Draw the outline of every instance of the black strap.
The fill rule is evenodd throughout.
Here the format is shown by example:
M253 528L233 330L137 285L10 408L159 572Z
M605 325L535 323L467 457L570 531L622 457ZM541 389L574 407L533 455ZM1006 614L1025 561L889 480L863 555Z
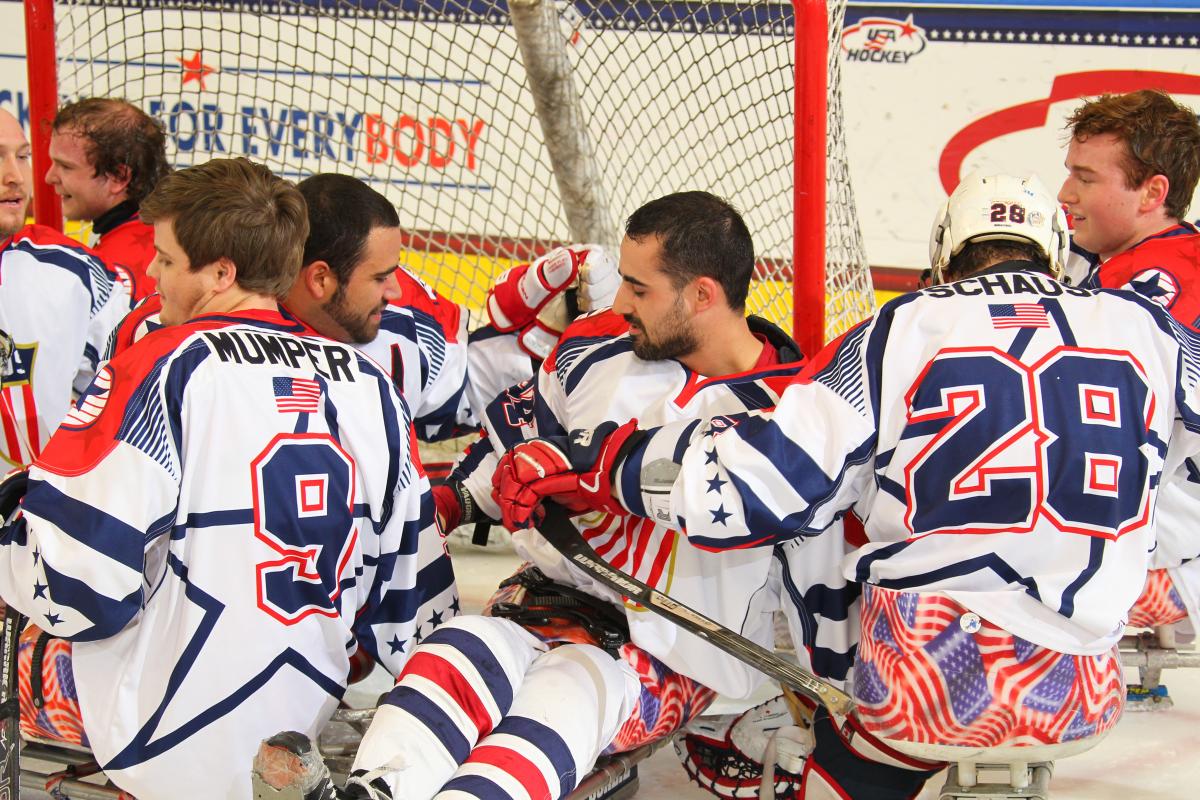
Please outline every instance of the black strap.
M489 615L511 619L521 625L540 626L547 625L557 618L579 625L595 640L597 645L614 657L618 657L620 647L629 641L628 623L624 614L610 603L571 586L550 580L537 566L528 566L500 583L501 588L519 584L526 590L519 603L494 603L488 610Z
M31 683L32 701L35 708L40 709L45 706L44 686L43 665L45 650L53 636L47 632L42 632L34 643L31 656Z

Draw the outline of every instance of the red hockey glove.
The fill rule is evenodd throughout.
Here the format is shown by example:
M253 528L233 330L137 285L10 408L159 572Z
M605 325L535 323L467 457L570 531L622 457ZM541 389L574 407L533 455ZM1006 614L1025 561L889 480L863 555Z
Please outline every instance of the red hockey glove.
M484 518L470 492L462 482L457 480L449 480L444 483L432 486L432 491L438 523L444 535L461 526L472 523Z
M489 294L487 300L487 309L492 325L501 332L518 330L532 323L540 312L551 300L576 282L580 265L586 256L586 251L577 252L565 247L558 247L528 265L519 265L502 274Z
M638 430L636 419L621 425L607 421L594 430L576 430L569 438L535 439L516 445L503 456L493 477L493 495L502 510L503 524L510 530L519 530L535 525L541 516L541 502L550 497L576 513L595 508L621 514L626 512L612 496L611 477L614 469L632 446L645 435Z

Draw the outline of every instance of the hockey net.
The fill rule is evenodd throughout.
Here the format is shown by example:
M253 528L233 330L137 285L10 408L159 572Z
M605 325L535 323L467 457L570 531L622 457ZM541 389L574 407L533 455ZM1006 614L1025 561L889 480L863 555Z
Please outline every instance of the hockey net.
M831 0L827 41L801 42L801 47L828 47L828 100L808 112L828 115L828 145L802 157L827 159L826 208L794 208L795 14L790 2L631 2L627 0L396 0L126 0L119 2L58 2L55 11L60 96L118 96L136 103L164 122L172 161L179 167L222 156L245 155L294 180L323 170L349 173L369 181L396 203L409 236L405 262L445 295L478 309L494 274L559 242L589 240L617 248L624 218L639 204L667 192L699 188L725 196L745 214L760 257L749 308L789 329L810 310L792 307L793 243L796 218L823 213L826 223L825 337L830 338L872 311L873 295L849 182L839 92L842 0Z

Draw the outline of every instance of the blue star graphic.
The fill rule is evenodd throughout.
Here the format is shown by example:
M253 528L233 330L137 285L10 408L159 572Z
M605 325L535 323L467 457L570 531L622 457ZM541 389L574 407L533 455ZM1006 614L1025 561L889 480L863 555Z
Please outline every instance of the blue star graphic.
M718 457L717 453L715 449L709 450L706 454L706 464L716 463L718 461Z
M452 602L449 607L456 614L460 613L460 601L459 597L455 596Z
M45 593L49 585L45 584L39 583L35 581L34 591L35 591L34 599L45 597Z
M718 476L711 479L707 480L709 492L720 492L721 487L728 482L721 480Z
M403 653L407 640L399 640L398 635L394 635L392 640L387 644L389 645L391 654L399 652Z
M1163 297L1168 295L1169 291L1160 284L1160 274L1154 274L1143 280L1131 280L1130 285L1137 293L1149 298Z
M40 558L40 554L39 550L35 548L32 554L33 556L33 564L36 566L38 563Z
M443 612L437 612L433 612L429 621L430 624L435 627L442 623L442 616Z
M61 617L56 614L52 613L46 615L46 619L47 619L50 625L56 625L61 621Z
M424 637L421 631L421 627L418 625L416 628L413 639L413 641L419 644Z
M710 512L713 516L713 523L719 523L726 526L725 520L732 516L732 514L724 511L723 503L717 509Z

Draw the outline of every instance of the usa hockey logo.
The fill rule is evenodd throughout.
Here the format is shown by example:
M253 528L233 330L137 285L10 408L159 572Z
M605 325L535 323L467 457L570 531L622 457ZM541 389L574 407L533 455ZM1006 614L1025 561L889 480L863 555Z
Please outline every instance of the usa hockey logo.
M905 20L877 17L866 17L845 29L842 36L842 48L848 61L856 61L895 64L903 64L926 48L927 40L925 31L914 23L911 13Z

